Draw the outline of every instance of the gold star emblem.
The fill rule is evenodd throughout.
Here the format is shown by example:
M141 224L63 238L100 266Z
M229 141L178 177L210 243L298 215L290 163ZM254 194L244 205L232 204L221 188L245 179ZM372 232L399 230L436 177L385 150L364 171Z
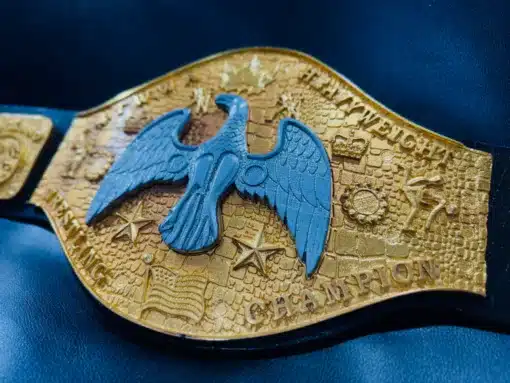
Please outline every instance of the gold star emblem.
M119 213L116 213L117 216L122 219L125 223L121 224L116 232L112 237L112 240L117 239L123 236L128 236L133 244L135 243L139 233L139 231L154 221L153 219L144 218L141 213L143 209L143 202L140 202L136 207L134 212L129 218Z
M265 266L267 258L275 253L279 250L283 250L285 248L269 244L263 244L263 234L261 230L255 241L254 245L246 242L242 239L233 238L241 253L240 258L234 266L234 270L252 265L265 276L267 276L265 269Z

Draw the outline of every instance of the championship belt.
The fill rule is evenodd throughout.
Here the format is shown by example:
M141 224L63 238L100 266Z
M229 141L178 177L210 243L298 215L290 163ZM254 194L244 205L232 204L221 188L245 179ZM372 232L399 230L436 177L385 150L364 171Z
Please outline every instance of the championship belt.
M368 332L431 324L459 324L504 331L510 331L510 303L506 293L510 288L510 258L505 252L507 215L510 207L505 194L510 183L507 171L510 156L507 149L472 144L467 146L416 125L378 103L329 67L306 54L282 49L256 48L222 53L191 64L122 94L102 105L76 115L64 139L49 132L58 117L0 114L0 194L3 215L23 219L31 203L43 208L78 279L96 300L118 316L152 331L139 328L149 336L159 332L187 345L218 349L263 348L302 344L329 336L342 340ZM49 164L37 159L39 151Z

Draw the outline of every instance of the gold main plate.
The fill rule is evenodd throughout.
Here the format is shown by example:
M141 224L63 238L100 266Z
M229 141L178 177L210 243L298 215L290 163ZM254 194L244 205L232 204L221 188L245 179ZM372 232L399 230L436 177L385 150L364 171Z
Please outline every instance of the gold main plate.
M474 150L420 127L382 106L328 66L304 54L281 49L255 48L223 53L183 67L152 82L122 94L107 103L78 115L31 201L46 211L76 274L91 293L106 307L131 321L163 333L205 340L221 340L265 336L307 326L390 298L423 291L454 290L485 295L488 200L492 161L489 154ZM193 116L183 143L199 144L214 136L226 117L214 104L215 95L226 92L241 94L249 103L248 145L250 153L268 153L275 144L278 121L286 116L298 119L313 129L326 148L333 172L331 220L326 248L317 272L307 279L287 227L264 201L245 199L234 191L226 198L221 209L222 233L219 245L202 254L185 255L174 252L163 242L157 227L182 194L185 186L155 185L125 199L108 217L89 227L85 223L85 214L109 167L146 124L172 109L190 107Z

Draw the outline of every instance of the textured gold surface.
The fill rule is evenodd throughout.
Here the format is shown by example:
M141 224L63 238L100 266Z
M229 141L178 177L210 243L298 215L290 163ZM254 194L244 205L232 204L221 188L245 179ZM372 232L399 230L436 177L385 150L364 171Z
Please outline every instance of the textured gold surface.
M5 200L10 199L16 196L23 186L37 158L49 136L52 128L52 121L45 117L32 115L12 114L4 113L0 115L0 200Z
M485 257L488 198L492 160L489 154L470 149L416 125L380 105L327 66L304 54L277 49L259 48L224 53L187 66L145 85L125 93L77 118L32 199L47 212L78 277L98 300L122 317L164 333L213 340L263 336L302 327L397 296L428 290L460 290L485 295L486 270ZM294 116L312 128L323 142L330 157L333 174L333 207L327 247L317 274L307 280L287 228L266 204L243 199L234 191L222 205L223 236L218 246L201 255L188 256L175 253L163 243L157 228L183 191L182 187L154 186L126 199L111 215L92 227L85 226L84 216L107 168L146 123L175 108L190 107L194 115L184 142L197 144L213 136L225 117L213 104L214 95L225 91L239 93L248 99L251 112L247 135L251 153L267 153L274 145L278 120Z

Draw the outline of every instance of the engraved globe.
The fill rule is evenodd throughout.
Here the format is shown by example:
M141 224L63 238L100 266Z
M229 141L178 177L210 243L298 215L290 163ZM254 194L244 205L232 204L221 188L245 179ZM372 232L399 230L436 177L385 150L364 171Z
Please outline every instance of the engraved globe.
M368 223L372 224L380 221L387 210L386 194L381 190L366 184L347 187L340 199L342 203L342 208L348 215L352 219L362 224Z

